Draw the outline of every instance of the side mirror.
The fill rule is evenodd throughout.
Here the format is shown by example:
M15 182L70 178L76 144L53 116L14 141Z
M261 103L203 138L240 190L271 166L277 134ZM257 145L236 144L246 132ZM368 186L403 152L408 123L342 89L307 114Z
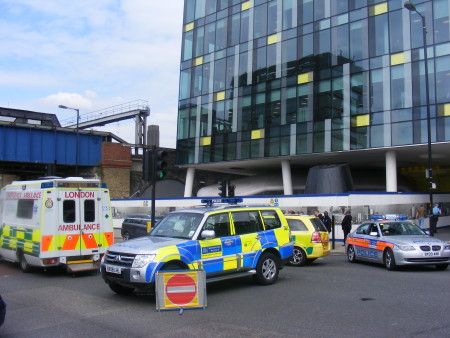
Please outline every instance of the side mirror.
M215 231L213 230L203 230L201 233L201 237L204 239L211 239L215 238Z
M378 232L370 232L370 236L379 236Z

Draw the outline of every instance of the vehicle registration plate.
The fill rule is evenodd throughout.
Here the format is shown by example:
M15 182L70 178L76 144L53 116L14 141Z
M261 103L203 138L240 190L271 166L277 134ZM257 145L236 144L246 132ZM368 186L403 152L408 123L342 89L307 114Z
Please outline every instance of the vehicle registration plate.
M112 266L106 265L106 272L117 274L121 274L121 268L119 267Z
M441 254L438 252L425 252L424 255L425 257L434 256L438 256Z

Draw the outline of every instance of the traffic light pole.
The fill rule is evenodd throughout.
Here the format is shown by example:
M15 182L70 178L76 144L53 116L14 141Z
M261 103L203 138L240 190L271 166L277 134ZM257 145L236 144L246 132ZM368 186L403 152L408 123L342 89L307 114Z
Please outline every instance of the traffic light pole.
M154 144L151 149L152 153L153 153L152 160L150 164L152 167L152 171L151 180L152 188L151 209L151 226L153 227L155 224L155 209L156 189L156 172L157 168L156 159L156 147Z

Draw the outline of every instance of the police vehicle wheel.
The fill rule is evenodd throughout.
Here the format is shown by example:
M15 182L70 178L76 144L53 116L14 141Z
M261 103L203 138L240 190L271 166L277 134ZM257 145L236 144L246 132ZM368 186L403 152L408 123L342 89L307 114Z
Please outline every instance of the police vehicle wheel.
M122 235L123 240L126 241L130 239L130 236L128 232L126 230Z
M256 269L256 273L253 277L258 284L264 285L268 285L273 284L276 280L278 276L279 270L279 266L277 257L271 253L263 253L260 258L257 264Z
M290 265L295 266L302 266L306 264L307 262L307 257L305 251L299 247L294 247L293 254L291 261L289 263Z
M123 294L121 295L130 294L135 290L133 288L129 288L115 283L110 283L109 286L111 290L118 294Z
M20 256L19 262L21 270L25 273L27 273L31 271L31 267L26 260L24 255L23 252Z
M356 262L356 256L354 247L351 245L349 245L347 249L347 255L348 261L352 263Z
M447 269L447 266L448 268L449 264L437 264L436 267L436 269L441 271Z
M397 269L397 266L395 262L395 258L393 253L391 249L387 249L385 252L384 257L384 262L387 269L392 271Z
M169 264L166 264L159 270L163 271L178 270L182 270L184 269L179 266L179 265L172 263L167 263Z

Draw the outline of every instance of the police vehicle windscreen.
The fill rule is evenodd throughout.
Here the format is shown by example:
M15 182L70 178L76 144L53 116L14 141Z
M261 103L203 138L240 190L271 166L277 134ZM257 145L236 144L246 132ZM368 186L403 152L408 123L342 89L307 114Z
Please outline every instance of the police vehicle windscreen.
M391 223L381 223L380 226L382 232L384 236L392 236L413 235L426 235L419 227L412 223L408 222L393 222Z
M150 233L150 236L167 237L179 238L186 239L191 239L198 227L203 217L203 214L193 213L175 213L173 214L169 214L154 227Z

